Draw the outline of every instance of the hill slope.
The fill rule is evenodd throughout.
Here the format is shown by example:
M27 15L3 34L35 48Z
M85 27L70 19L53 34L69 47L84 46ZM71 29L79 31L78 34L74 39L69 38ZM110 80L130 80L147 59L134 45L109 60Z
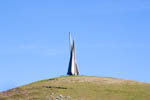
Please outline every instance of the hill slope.
M118 79L112 78L98 77L78 76L64 76L66 77L61 77L45 80L40 81L29 84L24 86L9 90L5 92L0 93L0 100L150 100L150 84L133 81Z

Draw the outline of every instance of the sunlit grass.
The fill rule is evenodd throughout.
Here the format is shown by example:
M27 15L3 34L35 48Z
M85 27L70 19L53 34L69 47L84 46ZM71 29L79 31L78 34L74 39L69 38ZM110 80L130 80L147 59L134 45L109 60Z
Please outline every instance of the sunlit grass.
M10 90L4 94L5 93L0 93L0 100L52 100L56 100L56 97L63 94L64 98L63 100L97 100L150 100L150 84L137 82L133 81L124 80L120 79L104 77L84 76L60 76L62 77L58 77L50 79L43 80L36 82L17 88L14 90ZM65 96L67 97L67 96L72 98L65 98ZM7 95L5 94L8 93Z

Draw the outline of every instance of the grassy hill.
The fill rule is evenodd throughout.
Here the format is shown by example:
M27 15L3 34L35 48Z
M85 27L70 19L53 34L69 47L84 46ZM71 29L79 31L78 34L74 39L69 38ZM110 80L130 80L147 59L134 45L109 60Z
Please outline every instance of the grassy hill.
M1 92L0 95L0 100L150 100L150 84L133 81L119 79L104 77L98 77L80 76L66 76L62 77L59 77L51 79L44 80L36 82L23 86L9 90L5 92Z

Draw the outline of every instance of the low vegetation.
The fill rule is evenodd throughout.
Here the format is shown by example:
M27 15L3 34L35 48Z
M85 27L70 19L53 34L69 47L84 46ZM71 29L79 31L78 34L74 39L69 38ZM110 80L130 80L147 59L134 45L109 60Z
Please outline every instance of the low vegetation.
M36 82L23 86L12 89L5 92L1 92L0 95L0 100L150 100L150 84L146 83L139 82L126 80L112 78L102 77L98 77L80 76L66 76L62 77L59 77L51 79L44 80Z

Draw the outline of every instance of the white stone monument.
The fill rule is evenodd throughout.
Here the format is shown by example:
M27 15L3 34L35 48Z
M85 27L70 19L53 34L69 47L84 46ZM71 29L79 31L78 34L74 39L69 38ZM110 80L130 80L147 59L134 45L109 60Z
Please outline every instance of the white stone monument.
M79 75L78 67L77 66L75 55L75 44L74 39L72 44L72 38L71 33L69 33L70 47L70 61L69 62L68 73L66 74L71 75Z

